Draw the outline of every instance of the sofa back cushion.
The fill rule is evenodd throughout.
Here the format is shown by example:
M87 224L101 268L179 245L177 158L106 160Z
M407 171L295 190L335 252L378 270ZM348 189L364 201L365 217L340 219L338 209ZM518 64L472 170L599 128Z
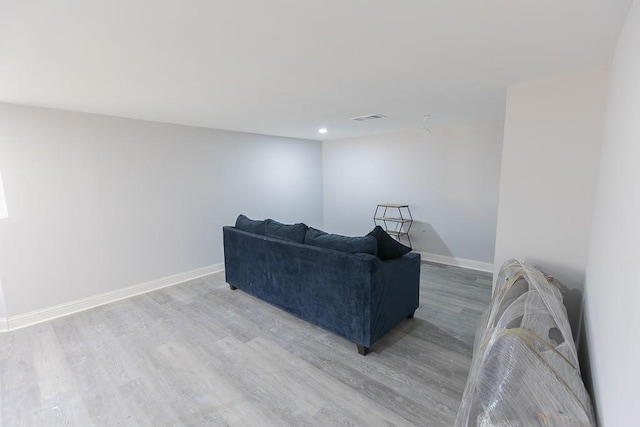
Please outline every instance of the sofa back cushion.
M386 260L398 258L403 256L411 251L412 249L402 244L389 235L381 226L377 226L367 235L374 237L377 242L378 251L377 256L382 260Z
M374 255L377 253L377 244L375 238L370 236L356 237L351 237L327 233L310 227L307 231L304 239L304 243L314 246L353 254L356 253L364 253Z
M265 235L265 220L253 220L242 214L240 214L237 218L235 225L236 228L243 231L254 233L254 234Z
M283 224L277 221L271 219L267 219L265 225L265 234L266 236L297 243L303 243L304 241L308 226L302 223L298 223L290 225L288 224Z

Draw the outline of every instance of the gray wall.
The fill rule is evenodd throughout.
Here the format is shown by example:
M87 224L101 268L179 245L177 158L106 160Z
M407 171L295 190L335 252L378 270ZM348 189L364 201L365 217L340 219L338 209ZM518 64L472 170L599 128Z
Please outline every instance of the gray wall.
M373 229L373 216L376 205L382 202L408 203L416 221L411 231L414 249L452 259L460 259L492 263L495 238L503 123L489 123L445 128L433 128L430 135L424 128L413 131L323 142L324 220L327 231L350 235L361 235Z
M0 104L0 170L2 174L9 218L0 219L0 277L8 317L223 262L221 226L233 223L238 213L260 218L271 217L283 221L302 221L317 227L322 227L322 155L320 142L307 141L172 125L4 104Z
M495 258L495 272L507 258L524 258L556 277L566 288L564 297L575 334L579 328L579 317L585 274L606 100L608 76L608 70L593 70L508 87L507 97Z
M597 409L601 426L638 426L638 404L640 400L640 366L638 359L640 352L640 309L640 291L638 263L640 255L640 54L640 4L636 0L630 11L618 42L611 69L610 91L606 116L599 175L585 285L585 326Z

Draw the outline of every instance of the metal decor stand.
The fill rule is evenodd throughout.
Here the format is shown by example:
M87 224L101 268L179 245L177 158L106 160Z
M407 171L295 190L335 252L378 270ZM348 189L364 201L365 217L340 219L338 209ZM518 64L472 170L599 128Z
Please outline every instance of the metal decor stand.
M409 233L413 220L409 207L409 205L403 204L381 203L383 204L378 204L374 216L374 224L379 225L390 235L401 243L403 238L406 238L409 247L412 247Z

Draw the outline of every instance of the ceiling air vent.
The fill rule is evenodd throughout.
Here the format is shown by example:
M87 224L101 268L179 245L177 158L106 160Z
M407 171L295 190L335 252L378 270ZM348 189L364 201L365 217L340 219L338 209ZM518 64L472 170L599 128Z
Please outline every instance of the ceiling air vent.
M380 114L372 114L368 115L350 118L350 120L358 121L362 121L378 119L386 118L387 116Z

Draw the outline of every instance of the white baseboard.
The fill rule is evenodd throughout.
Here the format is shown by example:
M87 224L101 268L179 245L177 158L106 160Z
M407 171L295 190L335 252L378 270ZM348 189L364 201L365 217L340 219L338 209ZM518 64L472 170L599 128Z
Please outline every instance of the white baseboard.
M220 263L208 266L182 273L154 280L140 284L93 296L69 302L23 314L6 318L0 318L0 332L6 332L54 319L113 302L184 282L190 280L218 272L224 269L224 263Z
M494 267L493 263L483 262L448 256L424 252L419 252L421 256L422 260L424 260L442 264L456 266L469 269L492 273L494 272Z

